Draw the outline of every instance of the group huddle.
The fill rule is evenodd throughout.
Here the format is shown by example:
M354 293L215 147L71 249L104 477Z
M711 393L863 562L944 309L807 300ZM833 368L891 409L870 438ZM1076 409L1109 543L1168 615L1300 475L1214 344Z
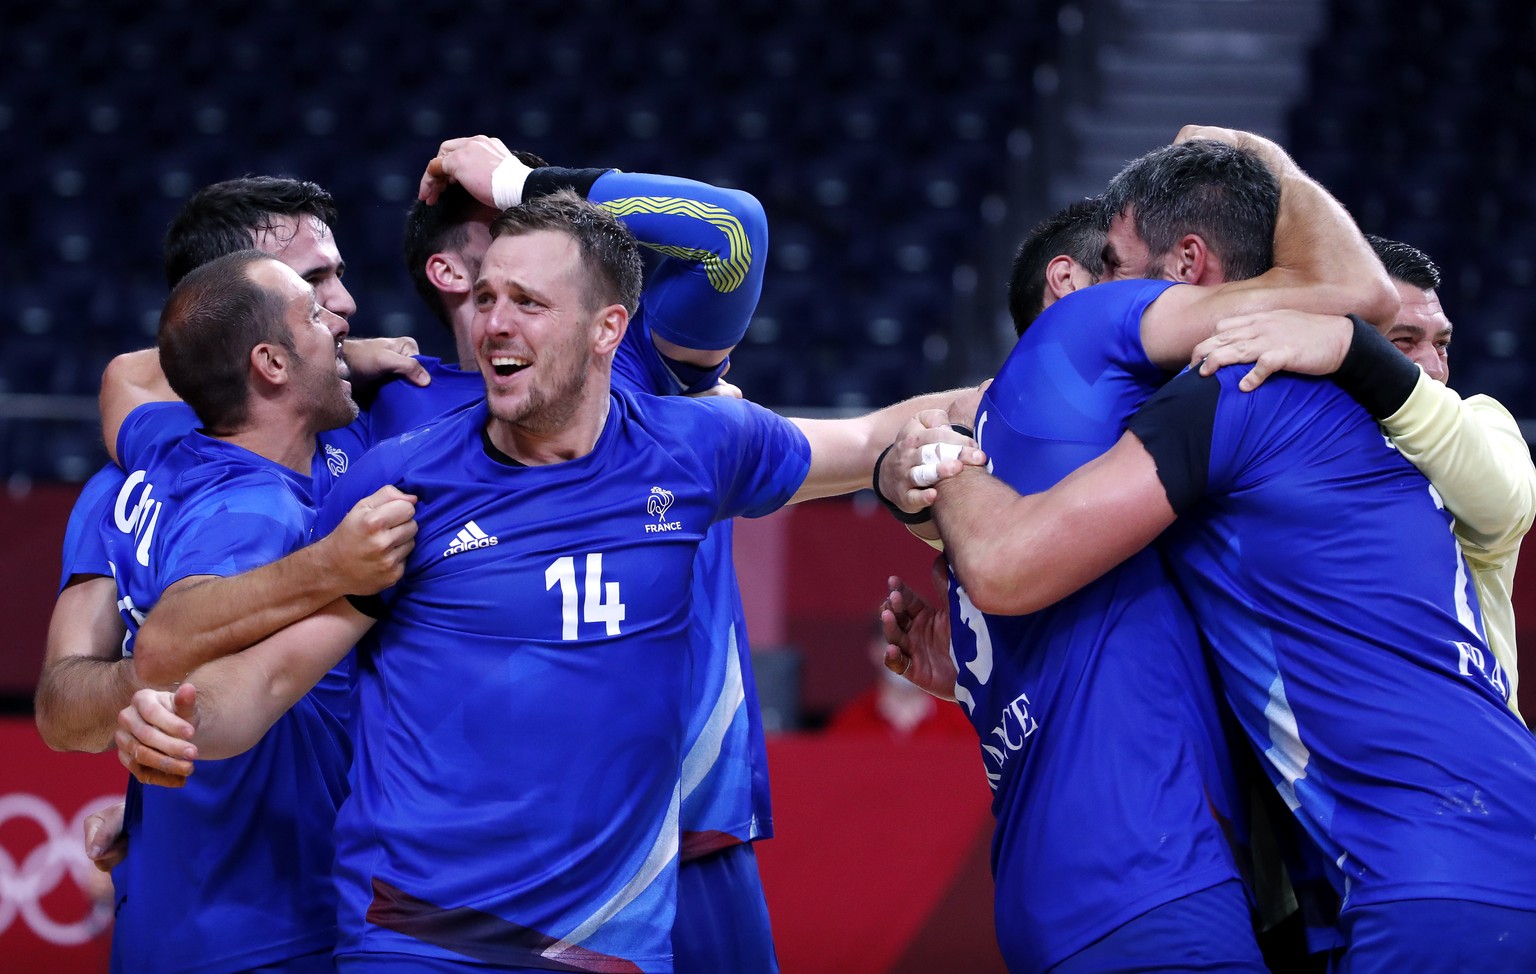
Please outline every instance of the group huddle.
M1434 298L1435 265L1412 247L1364 237L1346 213L1274 144L1246 133L1195 128L1127 166L1102 195L1039 225L1018 250L1008 297L1020 340L988 385L925 395L855 419L784 420L722 378L758 301L769 234L752 196L672 177L556 167L483 136L443 143L405 225L406 262L423 300L455 337L456 364L418 356L411 340L351 340L329 197L312 183L257 177L211 185L189 200L165 240L170 284L156 348L114 359L102 381L103 432L114 462L89 483L72 515L36 714L56 749L117 749L132 773L119 839L91 850L115 883L117 971L777 971L752 842L773 835L765 752L732 553L731 519L868 486L947 562L948 590L931 600L898 583L882 608L888 667L966 710L994 796L996 926L1011 971L1262 971L1281 963L1344 971L1536 971L1536 744L1517 713L1510 586L1519 542L1536 512L1536 474L1513 420L1486 396L1463 400L1444 386L1450 327Z

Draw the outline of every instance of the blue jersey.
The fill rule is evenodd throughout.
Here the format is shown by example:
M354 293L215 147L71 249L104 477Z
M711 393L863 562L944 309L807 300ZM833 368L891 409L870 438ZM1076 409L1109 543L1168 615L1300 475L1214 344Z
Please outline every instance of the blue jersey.
M767 229L760 207L743 204L740 193L678 178L611 171L596 178L587 198L608 209L633 230L641 244L664 255L647 276L638 307L613 361L613 389L666 396L683 392L683 386L655 346L653 332L685 341L679 332L697 328L696 321L745 322L757 304L766 257ZM772 817L766 751L743 608L734 565L732 526L726 521L709 530L694 570L692 638L695 658L681 821L685 861L732 843L772 836ZM432 378L426 388L395 381L382 386L370 411L374 442L381 442L485 396L482 376L424 356L420 359Z
M255 748L233 759L203 762L182 789L130 787L125 826L133 852L116 871L118 902L113 948L115 968L125 971L207 972L240 971L324 949L334 944L336 897L330 874L333 820L345 788L348 749L340 722L311 692L276 722ZM235 575L275 560L309 541L313 517L312 479L200 432L184 433L184 407L155 405L131 413L119 434L119 457L130 472L106 515L102 535L118 587L129 652L140 625L168 586L191 575Z
M417 356L417 360L430 376L430 384L419 387L399 379L382 384L368 410L371 443L378 443L419 427L447 413L485 398L485 381L478 370L467 371L431 356Z
M371 442L367 415L362 415L347 426L321 432L316 437L316 451L312 460L309 481L311 505L317 504L339 477L345 473L351 461L365 453ZM192 408L179 400L153 403L141 407L133 414L137 425L132 448L146 455L152 447L169 444L197 429L199 422ZM328 672L315 691L323 704L344 724L348 718L354 677L353 658L349 655ZM128 503L139 503L142 499L131 493L123 495ZM120 430L119 459L123 462L123 444ZM108 516L107 521L110 534L112 520Z
M796 427L747 402L616 395L592 453L565 463L527 468L500 456L485 438L486 407L479 404L374 448L325 502L319 528L335 524L355 500L388 483L417 496L417 541L400 584L359 605L382 618L360 645L357 752L352 792L338 820L338 877L342 900L340 952L402 953L514 966L668 970L689 671L689 593L696 552L710 525L731 516L765 514L788 500L808 472L809 448Z
M979 735L997 823L993 843L998 937L1004 953L1015 970L1044 970L1150 909L1236 877L1231 851L1208 802L1229 808L1226 753L1199 638L1187 609L1152 550L1143 552L1070 598L1026 617L979 613L951 578L952 649L959 673L956 696L964 704ZM975 431L996 475L1022 493L1041 492L1111 447L1121 435L1123 420L1167 378L1145 355L1140 337L1141 314L1170 284L1139 281L1096 286L1056 302L1026 331L980 401Z
M1151 452L1180 521L1164 535L1167 552L1215 654L1227 698L1277 789L1331 864L1345 908L1412 899L1458 899L1529 910L1536 906L1536 740L1504 704L1503 676L1484 644L1473 586L1439 496L1361 408L1328 381L1276 375L1251 394L1236 388L1248 368L1236 366L1207 379L1188 372L1151 399L1130 426Z
M68 519L62 551L62 566L58 589L61 593L74 575L110 575L110 569L100 526L108 509L122 486L124 475L116 465L108 464L91 477L82 488Z

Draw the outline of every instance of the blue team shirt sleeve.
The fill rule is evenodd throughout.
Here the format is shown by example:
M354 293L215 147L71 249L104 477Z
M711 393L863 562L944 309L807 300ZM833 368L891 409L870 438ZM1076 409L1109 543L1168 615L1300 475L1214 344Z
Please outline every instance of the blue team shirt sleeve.
M729 348L741 340L760 296L768 243L767 222L761 203L749 194L676 177L609 171L596 180L588 194L589 201L602 206L628 226L640 243L663 257L647 277L638 315L652 333L683 347L708 350Z
M143 465L150 451L167 443L178 440L199 427L200 423L194 411L182 401L147 403L136 408L129 413L119 430L116 444L118 460L124 470L133 470Z
M1027 486L1043 490L1109 446L1119 437L1125 420L1167 379L1167 374L1148 359L1140 336L1143 311L1173 284L1162 281L1111 282L1073 292L1046 309L1021 338L1001 368L986 395L983 408L1037 448L1049 447L1048 470L1038 472ZM1035 465L1041 461L1036 448Z
M810 446L803 433L791 422L750 401L712 398L689 402L700 407L698 428L690 440L701 459L701 469L712 471L718 490L717 520L738 516L757 517L781 508L802 485L810 468Z
M62 569L58 587L61 592L75 575L111 575L111 570L101 528L106 518L110 517L116 496L125 480L123 472L115 465L107 464L86 482L70 514L66 527L62 553Z
M308 512L281 481L269 473L261 472L225 485L212 496L197 498L179 513L171 542L163 546L161 577L164 588L192 575L233 576L274 562L306 544L310 538Z

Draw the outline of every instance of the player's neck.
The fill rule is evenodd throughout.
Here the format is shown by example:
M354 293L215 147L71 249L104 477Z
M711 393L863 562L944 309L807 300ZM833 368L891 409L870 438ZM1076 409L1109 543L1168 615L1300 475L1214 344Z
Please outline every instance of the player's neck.
M466 316L456 310L450 313L453 321L452 330L454 336L458 368L468 372L478 372L479 368L470 332L473 316L473 306L465 302L465 306L469 312Z
M527 466L549 465L577 459L591 453L601 435L607 420L611 401L605 388L602 395L585 398L568 419L552 429L539 421L513 422L490 417L486 430L492 445L512 459Z
M244 427L233 433L216 437L301 474L307 475L310 471L316 446L316 431L298 417L274 415L259 404L253 404L252 415Z

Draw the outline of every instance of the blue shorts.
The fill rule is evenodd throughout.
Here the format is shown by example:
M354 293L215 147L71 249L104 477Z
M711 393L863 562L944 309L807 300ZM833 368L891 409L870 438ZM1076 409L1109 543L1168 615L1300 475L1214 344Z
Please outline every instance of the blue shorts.
M778 974L778 965L770 927L768 911L751 843L741 843L681 864L678 873L678 905L673 931L674 962L676 974Z
M1134 974L1157 972L1202 972L1212 974L1267 974L1252 926L1247 898L1240 881L1230 880L1157 907L1128 922L1050 969L1050 974Z
M1451 899L1423 899L1388 902L1346 909L1339 919L1346 945L1334 969L1340 974L1435 974L1452 971L1462 974L1523 974L1536 971L1536 912Z

